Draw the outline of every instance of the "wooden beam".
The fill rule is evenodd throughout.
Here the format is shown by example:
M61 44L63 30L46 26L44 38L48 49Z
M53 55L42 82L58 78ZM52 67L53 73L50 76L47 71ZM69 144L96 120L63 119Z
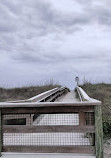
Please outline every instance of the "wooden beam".
M37 113L42 114L59 113L78 113L80 110L86 112L93 112L94 110L94 106L88 106L90 107L86 106L82 107L81 106L77 107L67 106L63 107L65 106L58 107L54 106L55 107L51 106L53 107L38 107L34 108L36 107L28 108L29 107L23 108L24 107L20 108L6 108L2 109L2 113L5 114L33 114Z
M41 107L60 107L65 106L63 107L68 106L72 107L70 106L75 107L80 107L84 106L82 107L87 106L97 106L98 104L98 106L102 104L99 102L90 102L86 101L84 102L76 102L72 103L64 102L47 102L41 103L43 102L33 103L7 103L3 102L5 103L0 103L0 107L1 109L6 108L10 108L8 109L13 108L31 108L36 107L34 108Z
M31 153L79 153L90 154L94 154L95 152L95 147L93 146L3 146L3 151L6 152L17 152L26 153L24 152L28 153L26 152Z
M0 112L0 158L2 156L1 151L2 153L2 122L1 109Z
M85 112L81 111L79 113L79 125L84 126L86 124L85 117Z
M15 119L19 119L29 117L29 114L24 114L26 115L21 114L17 114L19 115L13 113L11 116L11 114L7 115L3 115L3 118L1 119L6 120Z
M101 106L95 106L95 139L96 153L96 158L103 158L103 134L102 119L102 111Z
M49 133L56 132L57 134L57 132L61 133L59 132L64 133L62 132L67 133L71 133L69 132L78 133L76 132L84 133L88 132L90 133L94 133L94 126L80 126L62 125L56 126L58 125L52 126L25 126L21 125L23 126L19 126L13 125L15 126L9 125L4 125L3 128L3 133Z

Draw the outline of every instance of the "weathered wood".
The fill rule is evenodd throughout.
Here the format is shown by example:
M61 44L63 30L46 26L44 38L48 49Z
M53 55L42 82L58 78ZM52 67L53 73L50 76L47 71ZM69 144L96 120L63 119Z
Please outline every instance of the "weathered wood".
M2 103L2 105L0 102L0 108L3 108L4 104L6 108L7 105L9 108L12 106L14 107L20 105L21 108L21 105L24 105L29 104L26 106L30 106L31 104L31 107L33 103L38 104L37 102L40 102L38 103L43 102L47 102L48 101L49 102L53 100L55 100L60 96L58 95L62 95L66 93L67 91L68 93L68 89L64 87L62 88L55 88L46 92L33 97L29 99L24 100L12 101Z
M58 107L54 106L55 107L51 106L53 107L38 107L34 108L36 107L28 108L29 107L25 108L8 108L2 109L2 113L5 114L33 114L37 113L41 114L45 113L43 114L58 113L78 113L80 110L86 112L93 112L94 110L94 106L91 106L87 107L89 106L80 107L82 106L78 107L67 106L63 107L65 106Z
M48 99L45 100L48 102L52 101L52 100L57 98L58 96L58 94L55 94L55 95Z
M102 111L101 106L95 106L95 139L96 153L96 158L103 158L103 134L102 119Z
M85 117L85 113L82 111L80 111L79 114L79 125L83 125L82 126L86 124Z
M0 158L2 156L1 151L2 153L2 122L1 109L0 112Z
M24 108L22 107L27 108L31 108L36 107L34 108L41 107L62 107L63 105L63 107L67 106L72 107L70 106L75 107L80 107L84 106L82 107L87 106L97 106L98 104L98 106L102 104L98 102L77 102L73 103L65 102L47 102L41 103L43 102L38 102L36 103L0 103L0 107L1 109L6 108L10 108L8 109L13 108Z
M90 154L94 154L95 152L95 147L93 146L4 146L3 149L4 152L22 152L26 153L24 152L35 153L81 153Z
M94 133L94 126L80 126L62 125L56 126L58 125L52 126L19 126L13 125L15 126L10 125L12 126L8 125L4 125L3 128L3 133L48 133L53 132L57 132L61 133L59 132L70 133L70 132L77 133L77 132L80 133L78 132L82 133L91 132L89 133Z
M26 125L31 125L32 119L31 121L32 117L31 119L31 114L29 114L26 118Z
M55 92L59 92L59 89L56 89L55 87L55 89L46 93L39 96L39 94L37 97L33 97L31 98L33 102L36 102L47 98L51 95L57 93Z
M13 113L12 115L8 114L10 115L3 115L3 120L4 120L17 119L29 117L31 115L27 114L23 115L25 114L18 114L18 115Z
M59 94L63 95L64 93L68 92L68 88L64 87L60 88L55 88L52 90L44 94L44 93L41 95L36 96L29 99L30 100L33 102L38 102L36 101L43 102L48 102L46 101L50 102L50 101L59 97Z
M86 101L99 103L96 105L101 105L101 101L91 98L90 98L82 88L77 86L76 88L80 101Z
M97 139L99 133L101 134L99 130L99 126L97 128L98 120L96 121L95 126L86 126L85 113L86 112L94 112L95 105L99 112L100 112L97 106L99 107L101 103L98 101L94 101L93 99L93 102L88 101L82 102L69 103L59 102L54 102L52 103L48 101L53 101L58 97L64 94L67 90L68 89L61 88L60 90L50 95L50 94L38 99L42 99L41 102L36 103L32 102L33 103L2 103L0 104L0 108L5 119L5 115L7 115L6 117L10 119L12 114L16 115L17 114L24 114L24 118L26 117L27 118L26 122L26 126L22 125L3 125L2 133L10 133L13 135L12 133L46 133L44 134L51 133L85 133L86 137L88 133L90 135L86 138L90 140L91 135L92 133L92 138L93 138L96 128L96 144L97 142L96 152L97 156L101 156L101 145L100 141L101 141L100 135ZM3 152L23 152L48 153L77 153L94 154L95 152L95 144L92 144L88 146L83 145L79 146L78 146L72 145L74 146L67 145L69 146L62 145L54 146L50 146L43 144L43 146L33 145L20 145L16 146L13 142L13 145L8 145L10 146L5 145L5 138L4 141ZM46 126L40 125L36 126L32 125L33 117L37 117L38 115L47 114L68 114L68 113L72 114L76 113L79 114L79 125L49 125L51 126L44 125ZM34 97L32 101L36 101L37 98ZM102 157L96 157L99 158L104 158ZM96 119L97 115L95 115Z

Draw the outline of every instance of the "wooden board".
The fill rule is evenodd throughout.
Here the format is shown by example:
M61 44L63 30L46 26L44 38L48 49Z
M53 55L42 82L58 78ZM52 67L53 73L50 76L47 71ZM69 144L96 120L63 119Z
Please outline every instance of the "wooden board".
M36 107L28 108L29 107L25 108L8 108L8 109L6 108L2 109L2 114L33 114L37 113L41 114L45 113L43 114L58 113L78 113L80 111L89 112L93 112L94 110L94 106L88 106L90 107L84 106L85 107L78 106L80 107L65 106L65 107L63 106L59 107L53 106L55 107L38 107L34 108Z
M103 158L103 134L102 119L102 111L101 106L96 106L95 109L95 138L96 152L96 158Z
M31 103L0 103L0 107L1 109L8 108L8 109L13 108L24 108L22 107L27 108L31 108L36 107L34 108L43 107L62 107L60 106L66 107L64 106L72 107L70 106L75 107L82 107L86 106L86 107L90 106L94 106L98 105L98 106L102 104L98 102L89 102L85 101L87 102L76 102L72 103L66 102L47 102L41 103L43 102Z
M86 125L85 114L86 113L80 110L79 113L79 124L83 126Z
M2 146L2 122L1 119L2 121L1 111L0 109L0 156L1 158Z
M94 154L95 152L95 147L93 146L3 146L3 151L6 152L14 152L29 153L79 153L90 154Z
M3 133L48 133L52 132L71 133L69 132L78 133L76 132L80 133L78 132L82 133L91 132L89 133L94 133L94 126L74 126L68 125L70 126L65 125L61 125L57 126L58 125L52 126L27 126L21 125L23 126L18 126L4 125L3 128Z

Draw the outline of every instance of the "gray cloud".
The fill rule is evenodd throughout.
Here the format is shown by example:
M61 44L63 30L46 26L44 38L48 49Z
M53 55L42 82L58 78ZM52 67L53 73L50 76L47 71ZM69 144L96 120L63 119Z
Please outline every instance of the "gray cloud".
M90 1L84 0L76 0L77 4L78 3L83 5L84 11L87 13L85 14L90 16L86 17L92 20L90 21L89 22L93 22L92 23L94 22L104 26L105 25L109 27L111 24L111 12L110 5L111 7L111 2L110 0L106 1L105 0L101 1L97 0L88 0ZM74 0L72 0L74 1L76 1ZM88 21L87 19L87 23Z
M101 8L97 8L94 10L93 11L95 15L96 17L97 15L97 19L98 23L102 24L103 25L111 26L111 10L106 9L108 8L103 8L99 9Z
M59 9L55 8L51 0L31 0L10 0L3 0L0 4L0 72L2 76L0 80L1 84L6 83L23 84L43 80L48 80L49 78L53 78L61 83L69 86L70 88L73 81L74 75L78 75L81 79L85 75L89 80L93 77L101 82L104 77L104 81L109 82L110 74L109 74L111 66L110 63L110 56L111 48L110 44L111 36L111 31L108 29L111 24L111 12L107 4L99 6L99 3L95 5L93 0L88 1L86 0L71 0L77 3L82 7L80 11L73 6L66 12ZM99 73L102 68L103 73ZM99 29L103 26L103 30ZM108 30L107 34L104 30ZM59 1L55 2L59 4ZM103 0L102 5L105 1ZM66 80L65 82L64 77Z
M0 23L5 25L1 26L3 25L0 25L0 29L6 31L11 31L12 28L12 31L26 30L26 26L29 31L30 34L30 29L34 29L34 30L36 33L45 34L49 33L53 31L67 31L71 27L75 25L79 25L88 23L90 21L85 14L80 14L76 13L76 10L72 15L70 14L65 14L59 11L56 11L50 4L43 1L37 0L38 1L34 0L30 3L30 1L24 1L24 2L20 0L19 2L17 1L14 2L14 1L9 2L8 0L5 0L0 4L1 16L0 18L4 21L0 21L2 22ZM8 25L6 25L7 22Z

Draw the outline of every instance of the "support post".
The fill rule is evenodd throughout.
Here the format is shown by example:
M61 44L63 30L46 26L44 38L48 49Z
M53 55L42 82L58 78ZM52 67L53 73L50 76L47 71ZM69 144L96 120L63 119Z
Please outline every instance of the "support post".
M101 105L96 105L95 108L95 140L96 154L96 158L103 158L104 157L103 154L103 133L102 118L102 112Z
M2 120L1 109L0 112L0 157L2 156L1 152L2 154Z
M79 111L79 125L82 126L86 125L85 117L85 113L83 111Z
M28 114L26 116L26 124L27 126L31 125L31 116L32 115Z

